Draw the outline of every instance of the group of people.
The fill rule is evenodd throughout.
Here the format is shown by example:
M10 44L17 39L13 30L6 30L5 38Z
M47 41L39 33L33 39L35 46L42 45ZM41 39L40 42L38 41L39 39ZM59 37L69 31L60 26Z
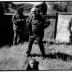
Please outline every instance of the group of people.
M45 22L44 14L45 15L47 11L47 6L45 2L42 2L40 5L34 6L33 7L31 10L31 12L30 16L26 19L24 18L23 13L22 11L18 10L17 14L18 13L17 15L13 17L13 27L16 27L12 29L14 29L14 42L13 40L14 43L12 44L16 44L20 41L17 41L18 39L17 40L18 36L21 37L20 33L22 33L21 30L22 32L22 28L24 25L22 27L22 23L23 25L25 20L26 25L28 26L29 32L29 41L28 48L26 54L27 52L27 56L30 56L30 51L31 53L32 46L35 40L36 40L39 46L42 53L42 56L46 56L45 55L44 47L42 42L44 35L44 29L48 26L50 22L47 24ZM18 21L19 22L16 21L17 19ZM20 22L24 21L23 22L23 23ZM17 16L18 15L20 16Z

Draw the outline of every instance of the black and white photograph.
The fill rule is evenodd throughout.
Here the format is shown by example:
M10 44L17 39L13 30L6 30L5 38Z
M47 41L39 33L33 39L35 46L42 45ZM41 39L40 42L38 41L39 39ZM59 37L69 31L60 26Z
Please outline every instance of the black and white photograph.
M0 1L0 71L72 71L72 1Z

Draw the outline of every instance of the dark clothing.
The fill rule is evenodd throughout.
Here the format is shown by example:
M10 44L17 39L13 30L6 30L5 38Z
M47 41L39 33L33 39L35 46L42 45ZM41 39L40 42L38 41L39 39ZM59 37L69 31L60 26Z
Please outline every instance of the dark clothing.
M70 44L72 44L72 20L70 20L69 24L69 28L68 29L70 33Z
M29 18L27 20L27 24L29 27L29 29L30 35L35 34L37 35L42 34L40 33L44 31L44 24L45 20L40 16L42 15L38 15L35 17L29 16Z
M31 17L30 16L29 25L30 35L29 39L29 43L27 53L30 54L30 50L31 51L34 40L36 40L37 41L43 56L45 55L44 47L42 41L44 34L44 19L40 16L42 15L37 15L35 18Z
M13 44L17 44L21 42L22 33L24 28L25 18L23 15L20 16L17 14L13 16L12 20L13 24L13 28L14 34Z
M44 27L44 23L42 22L44 22L42 17L39 15L34 18L32 18L31 24L30 24L32 28L31 32L32 30L32 34L36 34L37 35L41 34L42 31L43 33Z
M37 8L41 11L42 11L44 15L46 14L47 10L47 6L46 2L44 2L40 4L35 7Z
M72 32L72 21L70 21L69 24L68 30L69 30L71 34Z
M70 36L70 44L72 44L72 33Z
M31 66L29 64L26 70L29 71L35 71L39 70L38 67L39 66L35 66L34 68L29 67Z
M14 35L13 44L17 45L18 44L22 41L22 31L16 30L15 32L14 30Z
M40 36L32 35L31 37L30 35L29 41L28 50L27 48L27 53L31 53L29 52L31 51L34 40L36 40L37 41L41 51L43 56L45 55L44 47L42 42L43 36L44 35Z
M17 14L12 17L13 26L13 30L22 30L23 25L24 27L24 22L23 24L25 17L24 16L20 16Z

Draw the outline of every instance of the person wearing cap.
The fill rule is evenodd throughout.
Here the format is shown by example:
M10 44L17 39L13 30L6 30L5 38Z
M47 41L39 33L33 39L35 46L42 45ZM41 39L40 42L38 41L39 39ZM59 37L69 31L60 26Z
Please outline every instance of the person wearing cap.
M26 54L27 52L27 56L30 56L30 52L32 48L33 42L36 40L39 46L42 53L42 56L45 56L45 52L44 47L42 41L42 40L44 36L44 22L45 22L43 18L39 13L40 13L38 9L38 8L33 7L31 10L31 16L29 16L29 18L27 20L27 25L29 25L29 30L30 34L28 48Z

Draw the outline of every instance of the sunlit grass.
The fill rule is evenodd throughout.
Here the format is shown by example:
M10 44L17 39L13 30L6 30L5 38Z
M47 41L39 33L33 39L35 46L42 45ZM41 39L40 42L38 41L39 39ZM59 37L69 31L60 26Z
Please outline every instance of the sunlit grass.
M26 52L28 44L26 43L24 44L20 44L16 46L12 46L10 47L6 46L0 49L0 70L25 70L27 64L24 62L26 62L28 58L26 56ZM51 57L47 57L43 59L42 58L41 56L34 56L36 57L31 57L37 60L38 62L39 60L39 66L40 70L51 70L56 69L54 70L58 69L62 70L61 69L63 70L64 69L71 69L72 65L71 60L67 61L65 61L61 58L57 57L59 58L55 58L51 59ZM50 54L59 53L57 52L64 53L70 55L72 55L72 48L71 50L72 46L71 45L67 45L61 44L63 45L59 45L53 44L55 45L49 45L45 47L45 49L46 55ZM37 45L33 45L33 47L31 53L32 54L40 54L41 55L39 48Z

